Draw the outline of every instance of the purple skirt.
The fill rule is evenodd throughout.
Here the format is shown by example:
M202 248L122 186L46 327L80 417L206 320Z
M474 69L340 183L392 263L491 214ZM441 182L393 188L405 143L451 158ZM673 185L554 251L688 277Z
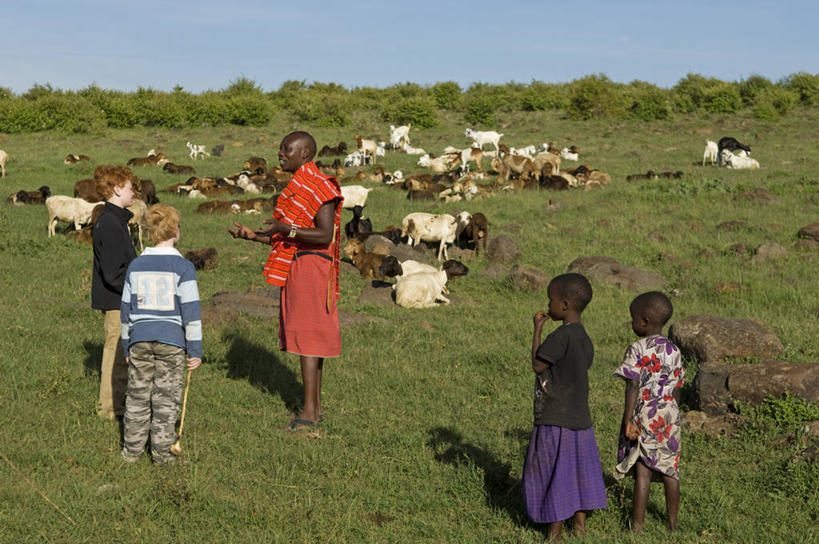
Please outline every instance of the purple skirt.
M536 425L533 430L523 469L522 489L528 517L535 523L550 523L564 520L573 516L575 512L605 508L607 504L605 484L593 427L583 430L576 430L550 425Z

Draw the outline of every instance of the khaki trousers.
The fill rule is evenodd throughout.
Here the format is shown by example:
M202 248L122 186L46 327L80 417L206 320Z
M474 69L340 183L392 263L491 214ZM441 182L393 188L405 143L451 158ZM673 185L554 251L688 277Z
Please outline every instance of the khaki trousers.
M128 380L128 367L125 361L121 340L120 310L103 311L106 336L101 367L101 376L98 407L98 414L102 417L109 419L124 415L125 409L125 397Z

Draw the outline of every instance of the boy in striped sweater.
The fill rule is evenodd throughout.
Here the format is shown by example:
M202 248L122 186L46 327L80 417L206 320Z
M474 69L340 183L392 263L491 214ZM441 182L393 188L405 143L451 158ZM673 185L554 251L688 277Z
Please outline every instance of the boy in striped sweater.
M121 303L122 342L128 367L128 382L124 423L124 443L121 456L128 462L138 461L150 436L152 460L158 465L173 462L170 446L177 440L175 428L181 400L184 369L187 353L187 369L192 370L201 365L202 339L200 303L194 266L174 248L180 236L180 212L172 207L157 203L146 212L144 223L154 247L150 247L128 265Z

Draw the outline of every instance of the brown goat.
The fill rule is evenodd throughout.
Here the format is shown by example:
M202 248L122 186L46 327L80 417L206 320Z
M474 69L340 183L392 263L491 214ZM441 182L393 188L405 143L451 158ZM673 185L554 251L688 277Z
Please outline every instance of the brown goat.
M172 174L176 174L195 175L196 173L195 169L191 166L187 165L177 165L173 163L168 162L164 164L163 169L164 171Z
M357 238L350 239L344 249L345 254L349 257L355 267L358 269L361 276L379 280L383 280L384 276L380 273L380 268L385 255L372 252L366 252L363 242Z
M81 161L91 161L90 157L86 155L81 154L77 155L73 154L68 154L64 160L64 164L68 165L77 163Z

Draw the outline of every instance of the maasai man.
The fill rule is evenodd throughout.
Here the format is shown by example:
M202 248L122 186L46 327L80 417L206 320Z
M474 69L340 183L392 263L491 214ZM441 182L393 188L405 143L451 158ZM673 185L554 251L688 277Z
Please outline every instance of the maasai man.
M321 406L321 382L324 357L340 357L341 346L337 302L339 291L338 283L341 204L343 199L338 181L321 173L312 160L316 153L316 141L307 132L292 132L282 139L278 154L280 166L285 171L294 173L291 180L279 196L272 218L263 222L269 227L254 230L235 221L233 230L227 229L233 237L270 244L271 251L263 271L267 282L281 287L279 334L280 349L300 356L304 395L303 410L289 423L288 430L312 429L323 417Z

